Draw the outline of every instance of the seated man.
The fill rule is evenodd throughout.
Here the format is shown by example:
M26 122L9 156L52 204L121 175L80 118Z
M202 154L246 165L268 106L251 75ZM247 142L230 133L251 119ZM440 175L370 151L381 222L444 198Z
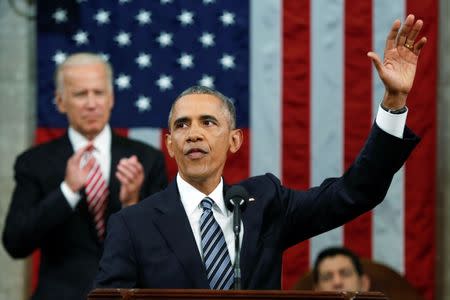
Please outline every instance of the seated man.
M370 286L370 279L364 272L361 262L358 256L347 248L339 247L331 247L321 251L316 259L312 273L313 275L314 289L318 291L350 291L365 292L369 290Z

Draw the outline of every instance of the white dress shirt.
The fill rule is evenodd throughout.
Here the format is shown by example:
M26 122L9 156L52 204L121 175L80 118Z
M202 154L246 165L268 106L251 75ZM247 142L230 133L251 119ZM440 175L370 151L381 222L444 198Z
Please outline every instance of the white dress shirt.
M212 209L214 217L222 230L227 246L232 264L234 264L235 256L233 222L233 214L225 206L223 194L223 179L221 178L220 182L211 194L205 195L187 182L178 174L176 178L182 204L188 217L193 234L200 254L203 260L203 253L201 245L200 223L200 219L203 209L200 204L201 200L207 196L214 200L214 203ZM242 245L243 233L244 235L244 229L241 220L240 244Z
M176 178L182 204L188 217L190 224L199 252L203 260L203 252L201 246L200 223L200 217L203 211L200 205L201 200L207 196L214 200L213 211L213 215L221 228L225 238L231 261L233 264L235 259L233 223L233 215L225 206L223 194L223 178L218 185L210 195L206 195L196 189L177 174ZM386 111L379 107L376 119L376 123L383 131L399 138L403 138L403 133L406 122L407 112L400 114L393 114ZM244 228L241 221L240 244L242 247Z
M109 125L106 125L104 129L96 136L92 142L94 147L93 152L92 152L95 158L99 164L102 172L103 177L108 184L109 181L111 165L111 129ZM74 152L86 146L89 142L84 136L71 127L69 127L68 132L68 136ZM75 192L71 190L65 181L63 181L60 186L62 192L71 207L74 209L80 200L81 196L79 192Z

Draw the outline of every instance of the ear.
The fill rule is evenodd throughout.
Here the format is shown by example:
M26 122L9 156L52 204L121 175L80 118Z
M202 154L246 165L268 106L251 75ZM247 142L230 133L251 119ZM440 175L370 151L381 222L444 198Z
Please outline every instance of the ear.
M165 136L165 141L166 147L171 158L175 157L174 156L173 146L171 138L171 134L169 133L168 132Z
M65 114L66 112L65 102L63 100L62 93L57 91L55 94L55 98L54 100L58 110L60 113Z
M241 129L235 129L231 131L230 136L230 146L229 151L232 153L236 153L240 148L243 142L243 134Z
M366 292L370 290L370 279L367 274L363 274L361 277L361 290L362 292Z

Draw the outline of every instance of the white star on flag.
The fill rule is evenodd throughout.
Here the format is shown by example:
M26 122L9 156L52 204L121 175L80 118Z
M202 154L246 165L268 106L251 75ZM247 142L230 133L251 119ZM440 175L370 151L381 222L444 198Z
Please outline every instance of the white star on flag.
M99 26L100 25L106 24L110 22L109 15L110 17L110 12L106 11L107 10L100 9L94 17L94 18L97 22Z
M67 55L67 54L59 50L58 50L53 57L53 61L58 65L62 63L66 59Z
M193 67L193 56L185 53L182 53L182 54L177 61L181 66L182 69L190 68Z
M159 87L161 91L167 90L172 88L172 77L164 74L162 74L158 80L157 79L156 83Z
M177 18L181 23L184 26L189 25L193 23L193 19L194 13L193 13L189 11L183 10L180 15L177 16Z
M119 0L120 5L121 4L125 4L129 2L131 2L131 0Z
M173 0L161 0L160 3L163 4L172 3Z
M234 61L234 57L230 55L226 54L225 53L219 61L223 68L224 69L229 69L234 68L235 64Z
M130 45L130 34L123 31L121 31L114 39L118 44L118 45L122 47L122 46L126 46Z
M151 55L144 53L140 53L138 57L135 60L135 61L139 66L140 69L145 68L151 66Z
M211 76L207 76L209 75L204 74L202 78L200 79L199 84L206 87L213 88L214 86L214 78Z
M109 54L101 52L99 54L102 58L104 61L109 61L109 56L110 58Z
M131 80L130 76L126 75L121 73L115 81L116 84L119 90L127 89L131 87L130 80L131 82Z
M157 39L161 47L164 47L172 45L172 34L165 32L161 32Z
M138 14L137 14L135 18L139 23L140 25L144 25L148 24L152 22L151 17L151 12L146 10L140 10Z
M58 8L53 14L52 16L56 23L63 23L67 21L68 20L67 15L67 11L64 9Z
M77 45L81 45L89 43L88 42L88 33L84 31L79 30L76 34L72 37L74 41L75 41Z
M204 32L199 39L200 42L202 43L203 47L207 47L214 46L214 35L210 33L206 32Z
M139 112L149 111L151 108L151 99L142 95L141 94L136 102L135 101L135 106L138 108Z
M228 26L234 24L235 20L234 19L235 15L234 14L227 11L224 11L222 15L219 18L221 22L222 22L224 26Z
M203 0L203 2L206 6L206 4L211 4L215 2L215 0Z

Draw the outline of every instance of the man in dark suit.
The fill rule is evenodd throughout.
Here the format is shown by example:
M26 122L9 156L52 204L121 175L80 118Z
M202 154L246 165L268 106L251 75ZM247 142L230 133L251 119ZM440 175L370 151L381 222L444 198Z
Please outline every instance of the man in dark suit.
M100 269L96 279L96 287L135 288L203 288L228 289L233 286L234 274L230 269L235 258L232 215L224 206L224 192L227 188L222 179L222 172L229 152L236 153L242 143L242 132L235 128L235 115L233 103L219 92L203 87L193 87L182 93L173 104L169 118L169 133L166 138L166 144L170 155L175 158L178 166L178 177L163 191L148 198L137 205L118 212L110 218L104 253L100 262ZM295 191L281 185L280 181L272 174L249 178L240 183L250 194L248 206L242 216L243 231L240 236L241 252L242 289L279 289L281 285L281 265L283 251L299 242L343 224L374 207L383 200L394 174L403 164L419 140L405 125L406 115L406 99L413 82L419 53L426 42L425 38L415 41L423 25L422 20L414 21L414 15L406 18L404 26L400 29L400 21L395 21L387 39L384 62L373 52L368 53L386 87L386 92L374 126L363 149L353 164L342 177L326 179L320 186L304 191Z
M123 207L137 203L141 199L161 190L168 184L162 152L142 143L118 136L112 132L108 124L114 101L113 97L112 72L110 65L99 56L87 53L70 55L58 68L56 74L56 105L60 112L66 114L70 126L67 133L62 137L26 151L17 158L15 166L15 174L16 186L13 195L3 234L3 244L10 255L15 258L28 257L35 249L41 249L41 260L38 285L32 299L86 299L87 293L91 289L103 248L105 221L111 214L118 211Z

